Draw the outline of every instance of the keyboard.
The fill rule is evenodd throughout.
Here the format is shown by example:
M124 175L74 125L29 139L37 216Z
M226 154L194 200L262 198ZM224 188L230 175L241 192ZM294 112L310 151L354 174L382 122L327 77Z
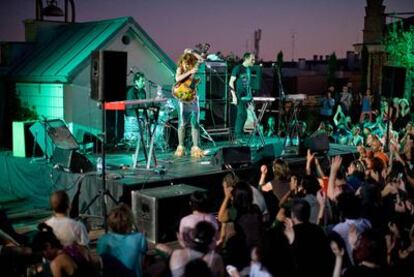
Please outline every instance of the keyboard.
M289 94L288 95L287 94L285 98L286 100L295 101L302 101L306 99L306 95L304 94Z
M145 99L127 100L121 101L105 102L104 105L104 109L107 110L124 110L128 108L137 109L143 109L148 108L157 107L162 103L166 102L168 100L165 98L153 98L149 99Z
M273 97L253 97L253 100L256 102L273 102L277 99Z

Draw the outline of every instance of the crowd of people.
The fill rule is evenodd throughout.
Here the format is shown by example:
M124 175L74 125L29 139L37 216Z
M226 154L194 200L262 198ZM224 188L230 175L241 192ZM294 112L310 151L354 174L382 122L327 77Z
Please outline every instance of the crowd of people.
M408 102L404 99L394 99L390 108L387 101L382 101L378 112L373 108L371 93L368 89L361 101L360 115L352 115L352 98L345 87L337 103L329 90L322 102L321 115L324 119L318 129L331 137L333 141L343 144L358 146L358 153L349 161L339 156L330 158L320 157L308 150L304 168L292 169L284 159L275 159L271 165L261 165L258 180L242 180L233 171L224 176L222 184L223 196L217 217L210 213L211 204L207 193L198 191L193 193L190 198L192 213L181 219L177 232L178 247L171 248L163 243L150 247L144 234L137 230L131 210L126 204L119 205L110 212L107 218L108 233L99 238L95 252L91 250L85 225L68 217L70 202L65 191L57 191L52 194L50 200L53 216L44 223L40 224L31 244L13 232L9 225L0 228L10 230L11 238L1 241L0 258L3 269L12 274L28 274L20 272L21 266L33 263L33 256L42 257L34 268L30 267L33 276L264 276L412 276L414 269L414 132L411 121Z

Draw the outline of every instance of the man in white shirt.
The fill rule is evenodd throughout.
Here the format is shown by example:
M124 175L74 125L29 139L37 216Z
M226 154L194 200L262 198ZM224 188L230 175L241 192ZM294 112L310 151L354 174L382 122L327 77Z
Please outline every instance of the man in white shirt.
M65 191L61 190L53 193L50 198L50 204L54 214L50 219L46 220L46 224L52 227L55 235L61 242L63 246L69 246L75 243L83 246L87 246L89 242L88 234L85 226L80 222L76 221L72 219L67 216L70 208L70 203L69 198Z

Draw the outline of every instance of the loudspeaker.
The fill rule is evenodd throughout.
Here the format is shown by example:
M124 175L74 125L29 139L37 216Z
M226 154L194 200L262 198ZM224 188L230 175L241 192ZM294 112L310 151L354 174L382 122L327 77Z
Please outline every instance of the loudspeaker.
M177 240L176 236L181 218L191 213L191 209L189 205L189 196L195 191L206 191L200 188L182 184L177 185L140 190L131 192L131 198L132 210L138 226L139 231L143 232L151 243L167 242Z
M218 129L227 127L228 108L227 97L227 84L228 80L227 75L227 66L226 62L216 61L207 61L201 65L195 77L200 79L200 82L197 88L200 104L201 112L200 118L205 121L203 126L207 129Z
M59 148L68 150L72 150L80 148L78 144L63 120L56 119L50 120L38 121L32 125L29 129L37 143L41 149L48 157L52 157L54 152L55 148Z
M404 95L405 83L406 73L406 69L401 67L383 66L382 77L382 96L389 98L390 97L395 97L402 98Z
M327 154L329 150L329 139L328 135L324 134L317 134L304 139L304 140L300 147L300 153L306 153L308 148L312 153L323 154Z
M251 85L253 90L256 91L260 91L262 86L262 67L259 65L253 65L251 68Z
M246 164L250 164L251 162L251 152L250 147L246 146L233 146L231 147L224 147L220 149L219 150L214 156L214 164L219 165L221 165L223 169L224 167L225 169L226 165L230 165L234 168L235 167L239 167Z
M98 101L105 101L107 102L125 100L126 96L127 55L127 52L111 51L101 51L94 51L91 56L91 91L90 95L91 99Z
M91 171L94 169L92 162L85 156L75 150L70 150L59 148L55 148L51 161L55 167L61 168L67 172L78 173L83 173Z

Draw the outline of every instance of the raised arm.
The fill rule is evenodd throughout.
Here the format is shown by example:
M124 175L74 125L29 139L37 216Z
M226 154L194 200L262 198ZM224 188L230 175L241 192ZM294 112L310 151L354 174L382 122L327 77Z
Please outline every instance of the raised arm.
M307 175L311 175L311 169L312 161L313 161L315 157L315 153L312 154L310 150L310 149L307 150L306 165L306 173Z
M340 122L341 117L343 116L342 109L340 105L338 105L338 107L333 119L335 126L338 126Z
M331 165L330 176L329 174L328 185L327 194L328 198L335 201L336 200L335 189L335 182L337 174L342 162L342 158L339 156L335 156L332 160Z
M196 74L197 70L198 72L198 67L194 67L194 68L184 73L182 73L180 67L178 67L176 72L175 79L177 83L182 81L191 76L192 75Z

